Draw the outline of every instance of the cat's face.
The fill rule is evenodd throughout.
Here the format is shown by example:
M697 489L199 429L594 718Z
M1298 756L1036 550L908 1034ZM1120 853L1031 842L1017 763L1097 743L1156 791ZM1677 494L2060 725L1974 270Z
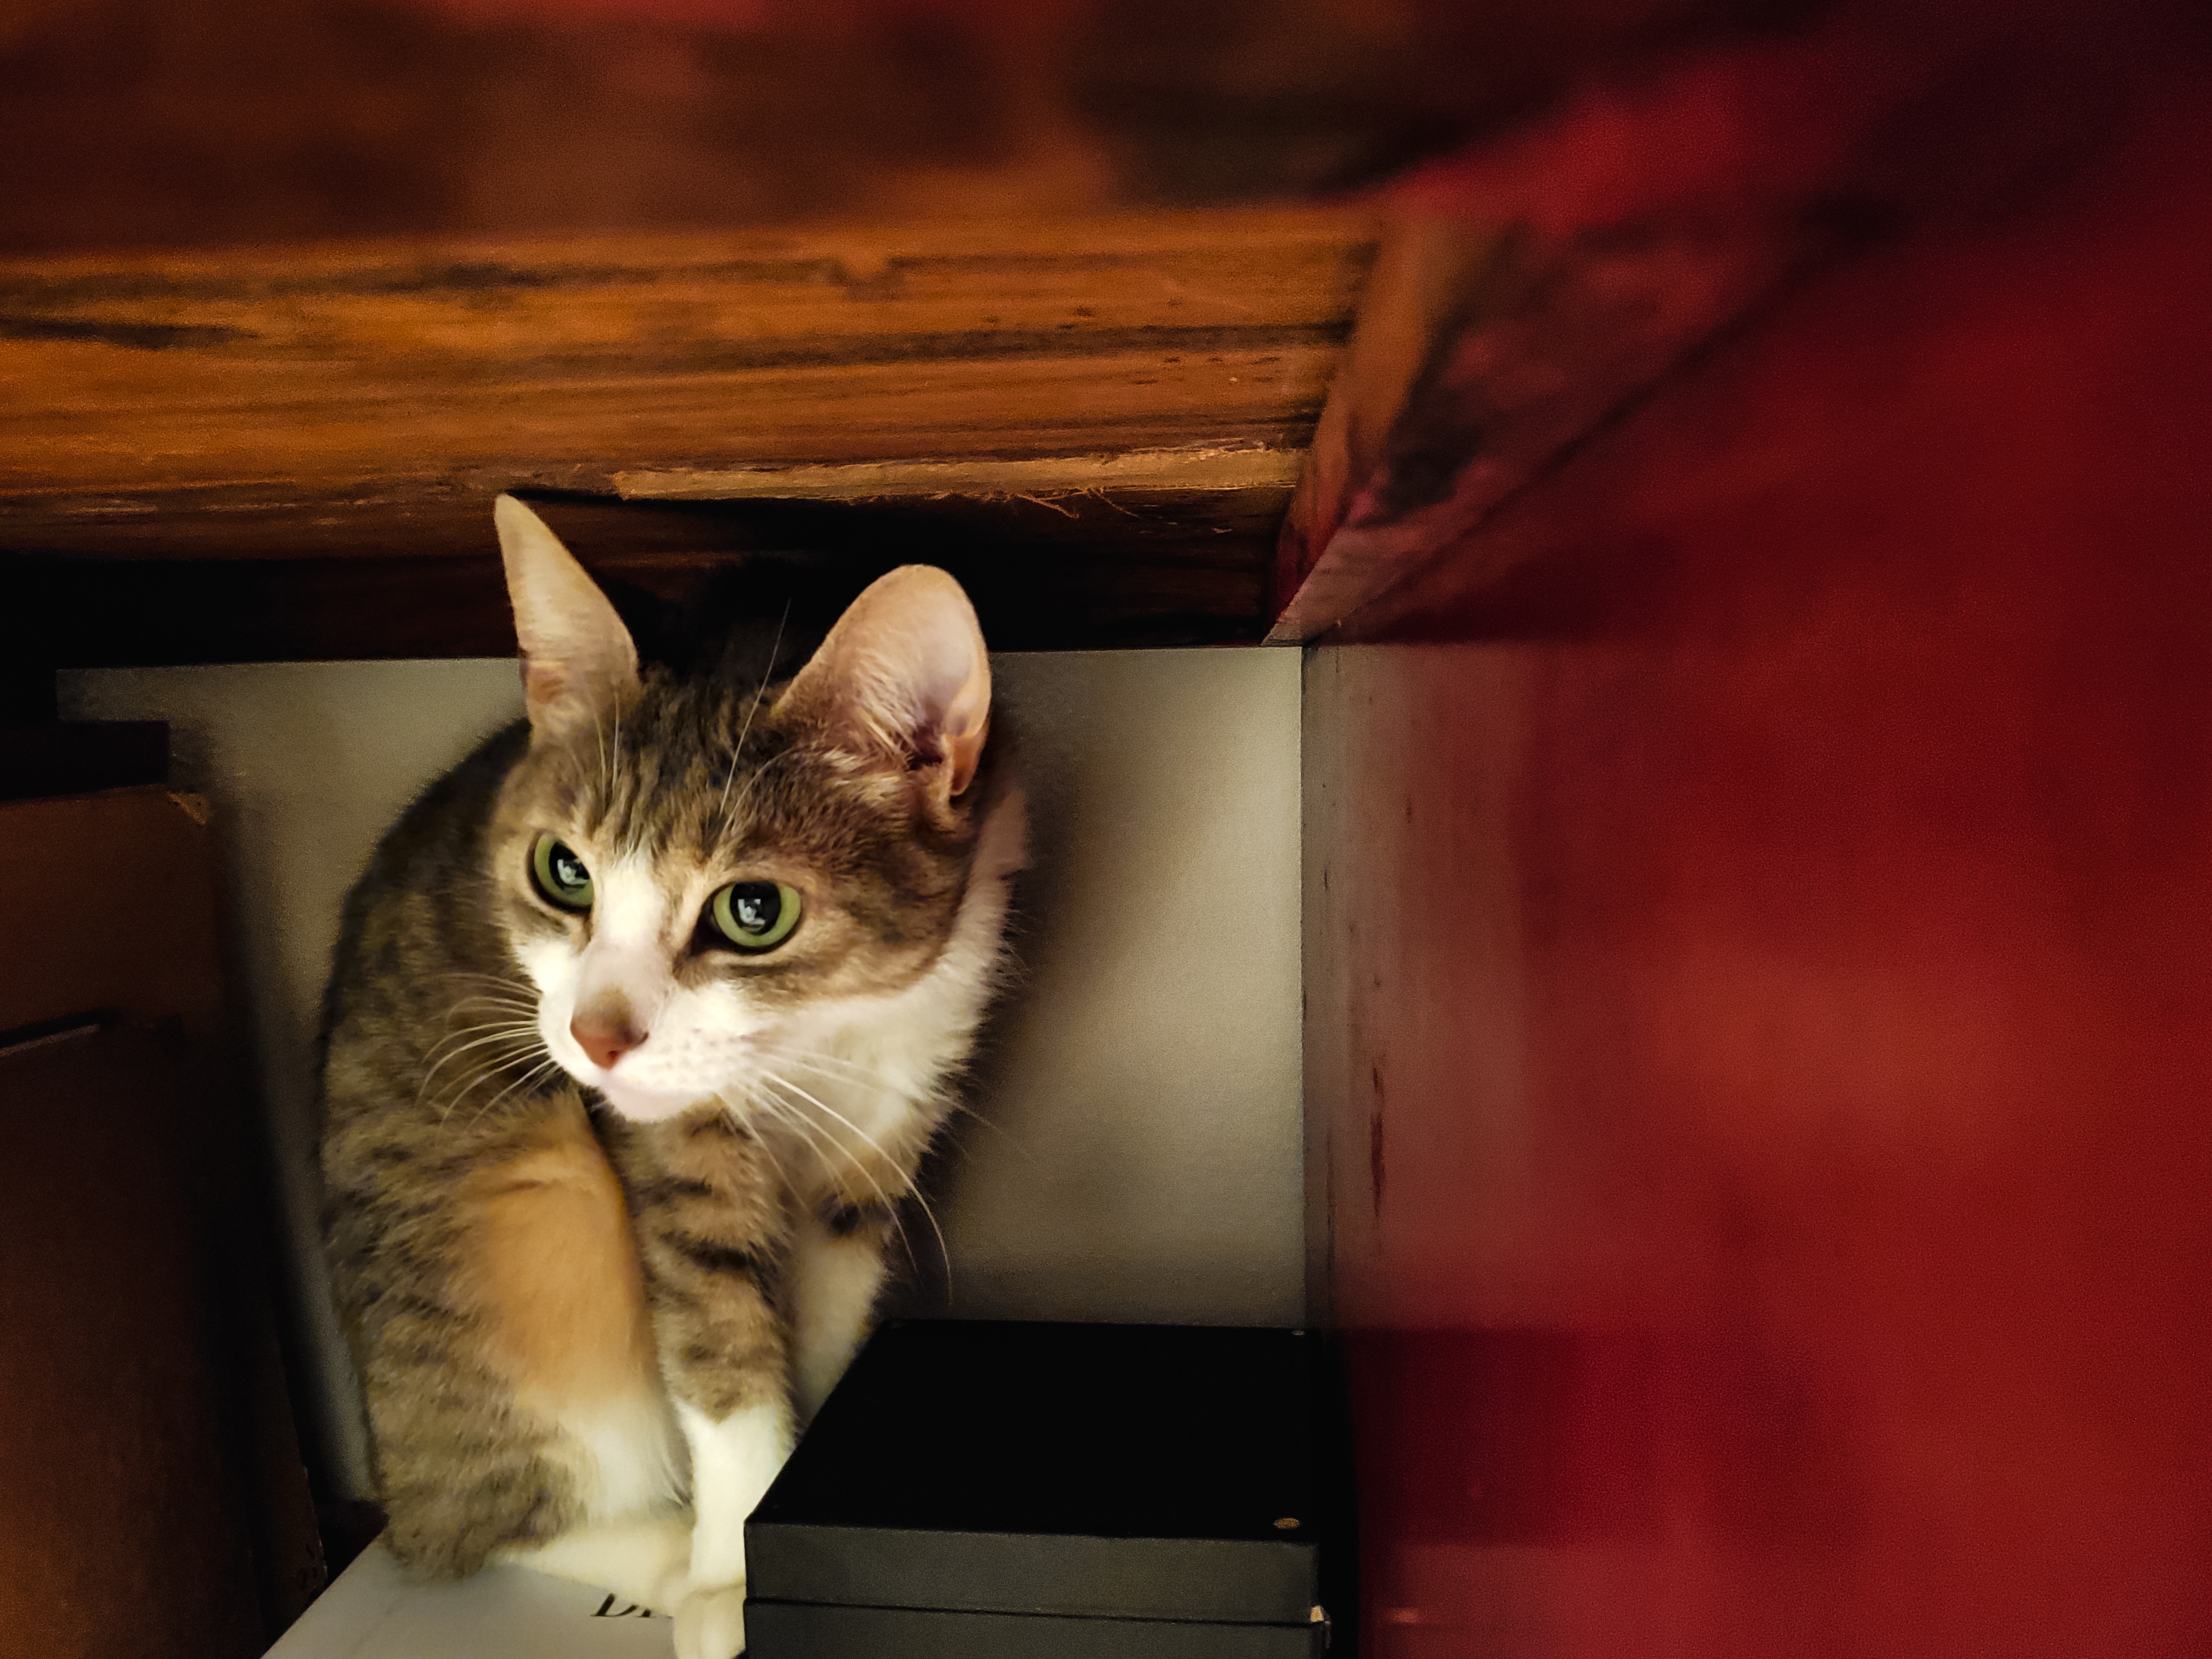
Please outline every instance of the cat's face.
M757 1103L765 1078L800 1078L927 974L952 937L975 850L974 780L988 705L988 668L966 599L944 574L912 567L884 578L858 601L809 665L783 688L679 682L654 669L641 675L620 621L541 524L501 510L533 729L532 750L507 781L487 846L501 927L517 964L538 990L539 1032L553 1060L630 1118L657 1120L712 1101L741 1110Z

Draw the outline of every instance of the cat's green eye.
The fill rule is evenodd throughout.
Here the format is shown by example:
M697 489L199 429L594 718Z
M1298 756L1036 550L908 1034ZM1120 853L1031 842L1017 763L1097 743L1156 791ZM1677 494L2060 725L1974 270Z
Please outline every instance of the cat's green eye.
M531 867L534 884L540 896L558 908L578 912L589 910L593 901L593 884L588 869L573 850L550 834L540 834L533 848Z
M717 890L709 904L709 914L720 936L742 951L755 952L768 951L785 941L798 924L802 903L799 893L788 884L759 880L734 883Z

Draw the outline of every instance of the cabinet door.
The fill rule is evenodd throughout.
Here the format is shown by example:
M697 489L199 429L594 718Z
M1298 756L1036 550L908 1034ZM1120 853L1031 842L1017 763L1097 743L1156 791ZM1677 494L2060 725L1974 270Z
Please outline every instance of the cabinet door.
M0 1054L0 1583L7 1586L0 1650L52 1659L131 1654L147 1659L222 1659L258 1652L263 1635L245 1503L227 1443L224 1374L208 1249L192 1199L192 1113L179 1042L155 1030L125 1028L53 1036Z
M0 864L15 878L0 915L0 1655L53 1659L114 1654L228 1656L259 1652L322 1586L322 1559L274 1332L264 1186L223 1021L214 848L203 806L158 787L0 804Z

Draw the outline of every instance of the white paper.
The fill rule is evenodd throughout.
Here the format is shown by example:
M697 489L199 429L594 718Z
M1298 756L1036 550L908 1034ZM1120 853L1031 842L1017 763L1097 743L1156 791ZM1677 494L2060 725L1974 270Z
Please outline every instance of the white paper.
M606 1591L513 1566L492 1566L460 1583L428 1583L406 1574L379 1540L353 1563L269 1651L268 1659L672 1659L673 1626L667 1617L643 1613Z

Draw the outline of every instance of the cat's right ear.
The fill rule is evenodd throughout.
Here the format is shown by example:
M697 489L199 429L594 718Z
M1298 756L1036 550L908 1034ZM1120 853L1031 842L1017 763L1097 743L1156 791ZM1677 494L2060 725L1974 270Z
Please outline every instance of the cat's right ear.
M544 521L520 501L503 493L495 502L495 514L520 652L526 706L534 733L548 733L599 718L637 684L637 655L630 635L605 594Z

